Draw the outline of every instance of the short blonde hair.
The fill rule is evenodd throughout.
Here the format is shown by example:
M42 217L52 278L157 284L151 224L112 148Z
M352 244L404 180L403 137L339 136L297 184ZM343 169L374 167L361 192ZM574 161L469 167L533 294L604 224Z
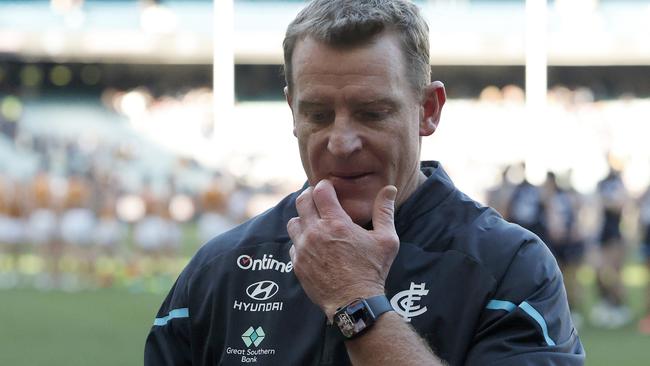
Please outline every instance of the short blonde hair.
M284 69L285 79L290 92L292 88L292 56L297 42L309 36L333 46L340 47L351 47L369 42L374 37L386 30L394 31L399 35L406 67L410 74L409 79L415 91L419 93L430 83L429 29L417 6L406 0L314 0L307 5L288 26L283 44L284 54Z

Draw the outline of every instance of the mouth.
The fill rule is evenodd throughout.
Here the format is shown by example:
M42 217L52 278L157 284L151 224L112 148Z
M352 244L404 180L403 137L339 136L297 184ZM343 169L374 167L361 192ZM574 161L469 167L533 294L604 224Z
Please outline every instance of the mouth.
M352 172L340 173L336 172L338 173L331 173L330 176L334 179L338 180L351 181L363 178L370 175L372 173L366 172Z
M373 174L370 172L337 172L335 173L330 173L329 178L336 190L339 195L346 195L345 191L349 193L358 192L359 189L364 189L371 181Z

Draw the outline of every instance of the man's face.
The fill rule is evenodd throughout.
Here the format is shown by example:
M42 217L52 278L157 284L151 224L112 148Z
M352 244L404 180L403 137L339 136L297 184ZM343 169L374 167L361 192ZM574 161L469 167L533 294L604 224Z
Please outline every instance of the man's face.
M310 185L315 186L321 179L329 179L333 184L342 207L356 224L364 225L371 220L375 197L381 188L391 183L398 188L397 205L401 204L418 186L420 177L419 166L420 136L431 134L436 127L427 128L427 107L422 98L418 96L409 82L398 38L393 33L383 33L367 44L351 48L335 48L309 37L298 42L293 54L293 89L287 97L294 119L294 134L298 140L301 158Z

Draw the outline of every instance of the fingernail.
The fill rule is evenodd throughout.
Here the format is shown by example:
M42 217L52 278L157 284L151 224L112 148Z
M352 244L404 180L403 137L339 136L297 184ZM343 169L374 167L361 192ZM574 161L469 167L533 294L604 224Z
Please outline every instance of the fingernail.
M395 201L397 193L397 188L394 186L390 186L386 193L385 197L389 200L391 201Z

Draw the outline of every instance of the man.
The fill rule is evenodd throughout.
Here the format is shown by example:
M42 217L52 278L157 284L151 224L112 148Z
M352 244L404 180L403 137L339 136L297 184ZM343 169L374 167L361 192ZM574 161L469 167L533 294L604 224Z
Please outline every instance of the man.
M623 210L628 199L628 193L621 175L621 162L612 155L608 156L609 174L597 184L597 192L601 202L601 225L598 240L600 247L600 262L597 269L596 281L601 299L592 309L590 316L593 324L600 327L611 328L620 328L631 321L631 312L625 304L625 297L622 279L622 271L625 258L625 242L620 227L623 217Z
M650 272L650 186L648 186L638 201L640 235L640 244L642 256L645 260L646 269ZM645 307L643 315L638 324L639 331L643 334L650 335L650 284L646 283L645 296Z
M516 186L511 177L513 173L512 172L516 167L512 165L506 165L500 174L500 180L497 185L489 189L486 193L488 206L496 210L501 215L505 217L508 213L508 208L512 194Z
M519 225L535 234L543 240L547 240L547 233L548 229L547 224L543 193L541 188L530 183L526 177L526 167L525 163L520 163L519 168L522 174L522 181L515 186L511 195L505 217L509 221Z
M578 328L582 322L582 289L578 280L578 271L582 263L584 252L585 243L580 220L580 214L582 199L572 186L561 187L554 172L547 172L546 179L542 188L544 199L544 211L546 218L547 237L546 242L554 255L563 274L565 286L574 324Z
M287 86L285 93L294 118L294 127L308 184L267 212L207 243L186 267L159 312L146 344L145 365L200 365L254 363L264 365L485 365L582 364L585 355L570 319L560 272L546 247L537 237L517 226L506 223L495 211L481 206L458 191L437 162L419 162L421 138L436 131L445 99L444 85L430 81L428 27L413 4L400 0L316 0L309 4L288 27L284 45Z

